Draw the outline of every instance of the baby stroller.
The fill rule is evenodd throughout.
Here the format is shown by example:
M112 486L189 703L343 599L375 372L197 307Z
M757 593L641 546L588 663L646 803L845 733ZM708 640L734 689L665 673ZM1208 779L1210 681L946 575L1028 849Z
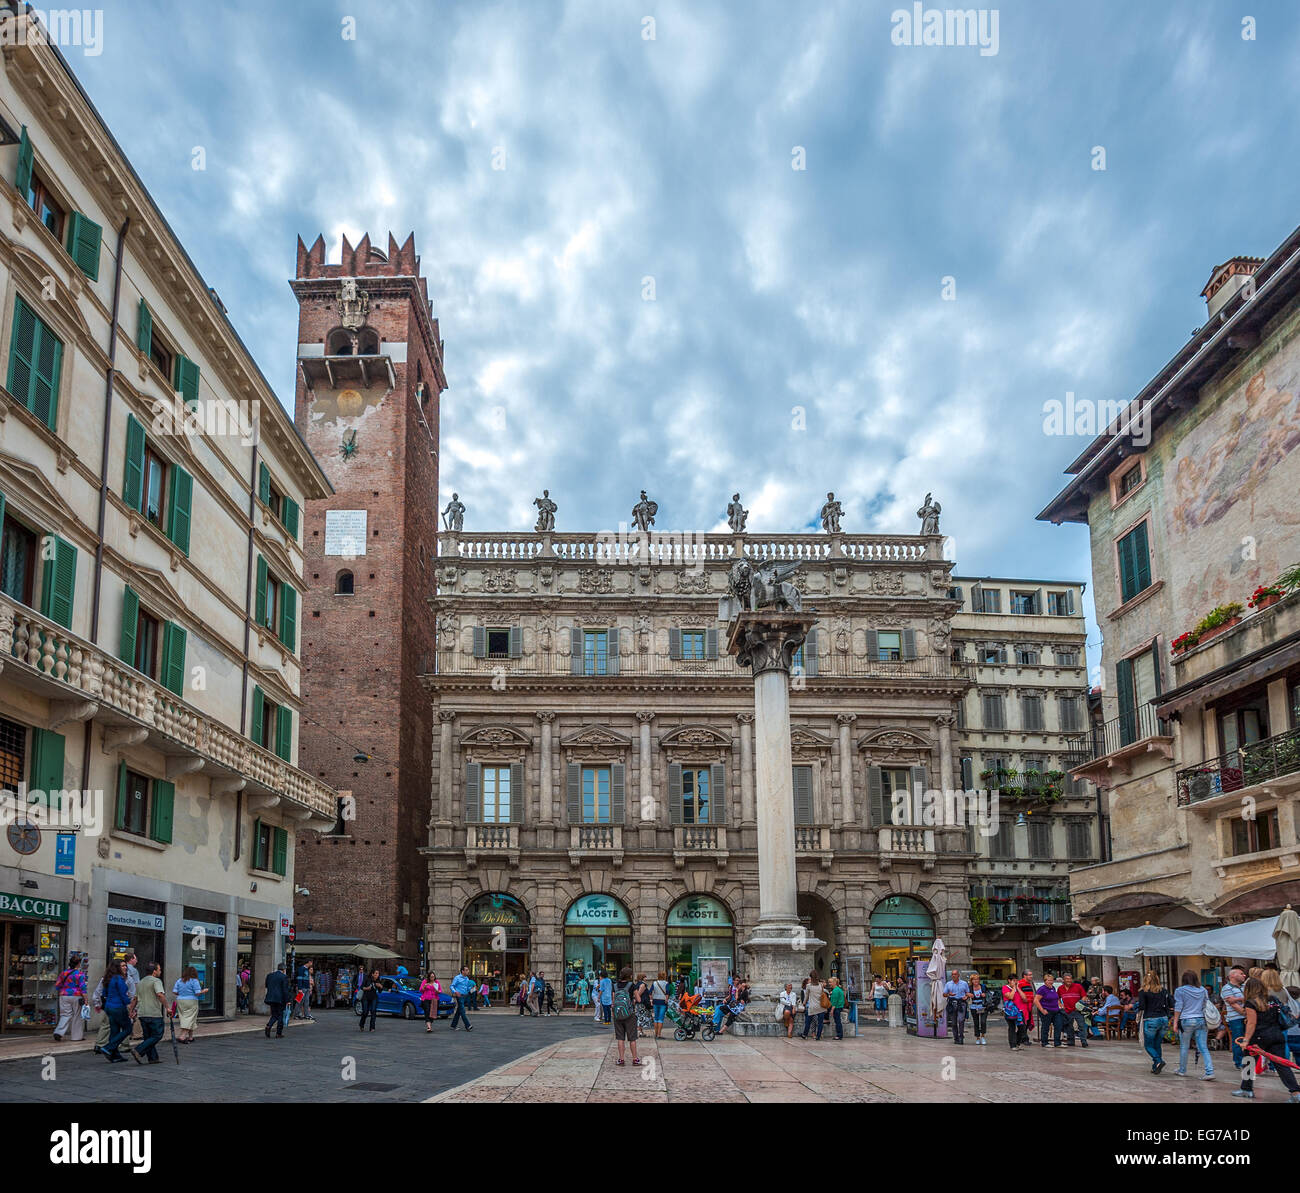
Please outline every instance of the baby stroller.
M675 1024L674 1039L680 1042L694 1039L697 1033L706 1044L714 1039L715 1033L711 1020L703 1016L695 1009L682 1010L678 1002L669 1002L665 1016Z

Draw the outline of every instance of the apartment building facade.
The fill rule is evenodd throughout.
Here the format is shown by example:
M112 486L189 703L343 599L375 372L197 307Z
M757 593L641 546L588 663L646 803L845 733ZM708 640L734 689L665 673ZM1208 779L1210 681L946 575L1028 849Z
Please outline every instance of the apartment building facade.
M296 766L300 725L298 619L302 580L301 508L329 491L327 482L237 334L57 50L34 39L4 45L0 99L0 349L7 370L0 396L0 785L11 797L0 855L0 939L6 1005L0 1030L48 1029L54 1020L53 980L73 950L89 953L94 974L130 950L162 962L169 981L193 963L206 985L205 1013L233 1013L236 959L244 953L262 975L281 958L292 921L294 829L335 818L335 793Z
M959 701L956 734L963 789L997 792L1000 806L995 832L974 834L971 876L973 959L976 969L997 979L1037 967L1033 949L1080 934L1070 905L1069 870L1100 858L1103 841L1098 789L1067 774L1068 752L1088 724L1088 678L1082 582L954 576L952 595L961 604L952 621L952 658L973 670L974 685Z
M1090 531L1094 593L1103 636L1103 726L1079 742L1074 775L1107 787L1114 857L1072 872L1072 894L1082 923L1122 927L1147 921L1173 927L1211 925L1265 916L1300 901L1296 804L1300 797L1300 600L1289 584L1255 602L1252 595L1300 562L1300 236L1298 229L1266 259L1236 258L1216 268L1203 294L1209 307L1206 323L1130 403L1128 420L1099 437L1070 465L1071 481L1039 517L1056 522L1086 522Z
M758 919L753 678L720 647L718 608L732 563L742 555L802 562L795 580L820 617L796 661L791 708L799 914L822 946L805 967L838 973L856 989L872 971L899 974L940 935L953 958L970 955L967 829L933 824L910 798L917 789L953 788L959 777L955 734L957 701L970 684L970 665L952 662L950 578L940 536L811 535L705 535L675 543L637 535L448 533L441 535L435 607L439 621L437 669L423 678L437 717L426 932L430 965L441 975L466 964L500 989L529 968L562 977L568 1002L579 978L629 965L647 972L745 971L742 943ZM894 793L904 811L895 824Z

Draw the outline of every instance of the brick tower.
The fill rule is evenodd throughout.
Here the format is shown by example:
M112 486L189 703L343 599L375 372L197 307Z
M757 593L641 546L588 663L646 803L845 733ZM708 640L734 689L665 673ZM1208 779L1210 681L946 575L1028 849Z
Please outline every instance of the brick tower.
M293 290L300 306L295 414L297 426L335 489L334 497L309 503L304 513L305 572L309 587L302 618L303 714L300 733L302 766L354 799L355 815L326 834L306 832L299 835L295 878L310 894L294 900L298 930L355 935L381 943L417 961L427 882L418 847L425 840L431 785L431 705L416 678L434 659L435 623L426 598L432 589L437 541L439 402L446 383L438 324L433 318L412 235L400 247L390 234L385 251L371 245L368 235L355 247L343 239L341 265L326 265L323 236L308 249L299 238Z

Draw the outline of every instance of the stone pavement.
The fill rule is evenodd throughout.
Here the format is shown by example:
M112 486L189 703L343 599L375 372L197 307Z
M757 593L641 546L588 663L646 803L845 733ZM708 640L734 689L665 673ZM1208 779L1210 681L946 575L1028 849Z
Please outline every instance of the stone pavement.
M918 1039L900 1029L864 1028L859 1038L812 1040L721 1036L712 1043L640 1040L643 1067L618 1067L611 1031L552 1043L461 1086L438 1094L432 1102L873 1102L1212 1104L1234 1106L1286 1101L1286 1094L1274 1076L1260 1076L1254 1104L1229 1096L1239 1083L1228 1054L1215 1053L1216 1081L1176 1077L1177 1049L1165 1048L1166 1071L1155 1078L1139 1042L1099 1041L1088 1048L1041 1048L1037 1043L1013 1053L1006 1047L1005 1034L983 1046Z

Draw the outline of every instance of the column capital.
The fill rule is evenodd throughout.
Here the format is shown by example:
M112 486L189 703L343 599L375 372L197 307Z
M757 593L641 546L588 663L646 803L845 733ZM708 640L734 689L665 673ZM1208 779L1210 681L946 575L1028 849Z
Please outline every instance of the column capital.
M836 719L841 726L847 727L853 724L857 718L857 714L849 713L837 714Z
M769 671L779 671L789 676L794 654L804 642L808 631L817 621L816 616L806 613L763 609L758 611L741 613L730 623L727 650L736 656L739 666L751 668L755 677Z
M748 725L754 723L755 715L752 713L747 712L737 713L735 719L743 725Z
M438 714L439 721L445 724L454 721L458 713L453 710L439 709Z
M543 710L535 713L536 719L545 724L549 724L554 721L557 714L552 710Z
M942 714L935 718L935 724L941 728L951 729L956 726L957 718L954 714Z
M635 712L637 721L643 724L647 724L657 717L654 711L645 710Z

